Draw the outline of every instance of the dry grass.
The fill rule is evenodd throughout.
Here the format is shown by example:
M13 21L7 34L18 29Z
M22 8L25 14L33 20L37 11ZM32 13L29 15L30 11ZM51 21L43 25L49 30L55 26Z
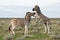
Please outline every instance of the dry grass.
M17 26L16 30L15 28L16 35L14 35L10 34L8 30L8 26L9 22L11 19L7 18L0 18L0 40L60 40L60 19L55 18L54 20L52 17L51 22L51 26L50 24L51 28L51 33L49 34L45 33L47 34L42 33L44 32L44 28L42 24L43 23L38 22L37 24L33 18L31 21L31 23L29 27L29 35L32 35L32 37L26 36L28 37L23 37L24 30L24 26L19 26L21 25ZM23 18L19 19L18 17L18 20L23 20ZM20 24L21 24L21 23L20 22Z

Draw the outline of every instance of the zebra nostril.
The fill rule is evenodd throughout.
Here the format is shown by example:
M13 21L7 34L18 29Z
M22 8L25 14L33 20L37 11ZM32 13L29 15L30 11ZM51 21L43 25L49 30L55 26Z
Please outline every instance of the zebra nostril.
M34 8L31 10L34 11Z

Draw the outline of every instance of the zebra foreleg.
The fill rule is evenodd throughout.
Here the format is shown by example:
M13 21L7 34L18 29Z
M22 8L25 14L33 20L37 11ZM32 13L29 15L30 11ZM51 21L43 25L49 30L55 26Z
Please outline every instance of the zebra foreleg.
M43 25L45 29L44 33L48 32L47 31L47 28L46 24L43 23Z
M28 34L28 25L25 25L25 30L24 35L27 36Z
M50 28L48 22L47 23L47 28L49 34L50 32Z

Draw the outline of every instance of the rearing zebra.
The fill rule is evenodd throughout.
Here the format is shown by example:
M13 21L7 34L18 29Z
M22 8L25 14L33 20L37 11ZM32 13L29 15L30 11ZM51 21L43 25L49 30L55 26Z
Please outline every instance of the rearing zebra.
M34 15L37 21L37 18L41 19L41 20L43 23L45 30L44 34L45 33L46 33L48 29L48 33L50 33L50 29L49 24L50 26L50 20L47 16L43 15L41 11L39 6L38 5L34 5L36 6L32 9L32 11L36 11L35 15Z

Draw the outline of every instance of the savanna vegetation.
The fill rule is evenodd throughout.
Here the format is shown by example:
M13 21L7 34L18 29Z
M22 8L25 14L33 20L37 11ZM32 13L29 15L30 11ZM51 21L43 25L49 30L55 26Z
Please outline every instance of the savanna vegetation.
M50 34L46 33L44 35L43 31L44 33L44 28L42 24L43 23L38 20L38 23L35 23L37 22L33 19L32 18L31 23L28 28L29 28L29 35L30 35L32 36L23 37L24 33L24 26L22 26L18 25L15 29L14 32L15 30L16 35L12 35L9 31L8 29L9 25L11 19L13 19L15 18L0 18L0 40L60 40L60 18L51 18L51 22L50 29L51 33ZM23 20L23 18L16 18L16 19L21 20Z

